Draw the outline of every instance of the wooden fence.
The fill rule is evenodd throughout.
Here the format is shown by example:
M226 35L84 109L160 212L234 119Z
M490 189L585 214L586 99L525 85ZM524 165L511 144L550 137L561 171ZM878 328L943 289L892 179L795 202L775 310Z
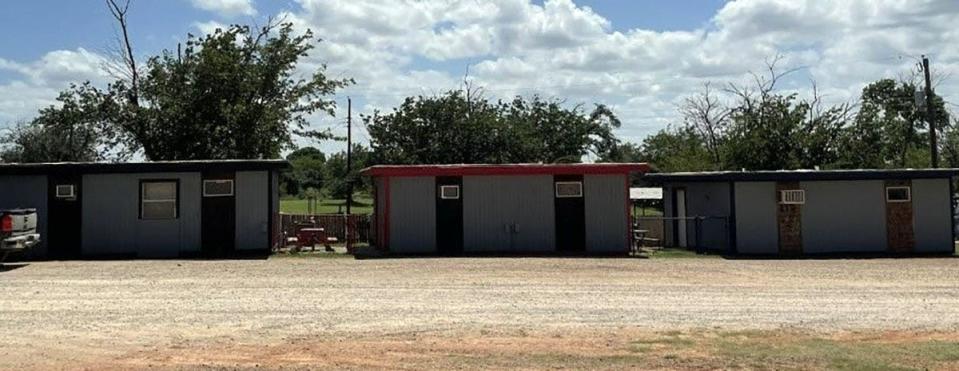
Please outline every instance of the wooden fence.
M307 226L319 228L324 228L328 235L335 237L341 242L346 242L346 228L349 222L351 243L368 243L370 239L371 221L372 215L320 214L313 215L303 214L294 214L280 213L280 232L283 237L291 237L296 235L296 230L303 226Z

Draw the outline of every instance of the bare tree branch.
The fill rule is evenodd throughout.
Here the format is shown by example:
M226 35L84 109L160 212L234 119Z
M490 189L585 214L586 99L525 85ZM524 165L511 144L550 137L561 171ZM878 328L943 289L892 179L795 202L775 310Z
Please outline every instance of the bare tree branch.
M691 127L704 139L707 149L714 160L714 167L718 169L722 166L721 151L721 140L724 136L732 112L715 94L711 87L711 83L705 82L702 91L684 99L679 109L687 126Z
M129 77L130 87L130 94L129 98L132 105L139 106L138 86L139 82L139 74L128 31L128 20L127 15L129 8L130 0L126 0L122 6L115 0L106 0L107 7L119 25L122 35L122 58L123 64Z

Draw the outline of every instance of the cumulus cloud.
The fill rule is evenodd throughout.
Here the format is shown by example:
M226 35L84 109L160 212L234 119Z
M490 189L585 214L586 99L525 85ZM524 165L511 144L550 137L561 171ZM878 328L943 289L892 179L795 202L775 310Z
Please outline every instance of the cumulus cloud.
M959 52L953 47L959 34L950 23L959 13L959 3L947 0L931 0L907 3L891 0L855 0L833 1L807 0L743 0L727 2L701 29L656 31L639 28L618 31L603 15L569 0L548 0L540 5L523 0L459 1L452 2L300 0L301 10L294 12L302 26L313 29L330 44L329 49L389 55L380 62L376 58L365 64L340 64L331 59L330 69L358 77L361 89L382 92L381 86L393 86L394 100L376 99L391 104L417 91L455 89L467 64L471 64L470 77L491 96L506 98L516 94L565 98L572 102L600 102L612 105L623 117L622 135L636 141L676 120L676 104L708 80L720 83L748 81L751 71L761 72L767 59L781 55L780 67L799 70L791 79L783 80L782 89L808 95L812 81L836 103L855 99L864 84L883 78L896 78L913 70L916 56L931 53L936 71L945 75L959 67ZM408 78L426 70L447 77L421 81ZM942 84L937 90L948 99L959 92L953 84ZM442 62L444 69L414 62L419 59Z
M38 109L53 103L59 92L73 83L88 81L103 86L110 78L103 68L106 58L100 54L81 48L74 50L58 50L47 53L36 61L25 63L0 58L0 71L13 72L13 78L5 83L0 83L0 126L15 121L26 120L34 116Z
M507 99L516 94L563 98L572 104L597 102L611 105L625 124L619 133L629 140L637 141L670 123L677 123L676 104L707 81L719 83L747 81L750 71L762 71L765 60L780 54L783 68L800 68L794 77L783 82L782 89L808 94L813 79L833 103L855 99L864 84L883 78L895 78L915 70L916 56L931 54L934 74L945 77L959 69L959 31L953 25L959 13L959 2L952 0L928 0L905 2L894 0L739 0L726 2L701 28L660 31L614 25L603 15L572 0L547 0L541 3L524 0L433 0L297 0L296 6L281 15L302 31L310 28L323 41L297 69L305 75L326 64L329 76L356 78L357 84L340 94L353 96L355 109L370 113L375 109L388 110L409 95L433 94L460 87L468 66L470 79L489 97ZM50 52L39 61L23 63L0 59L0 68L21 77L18 83L43 89L53 85L45 82L96 75L94 54L82 50ZM231 9L232 15L256 12L248 1L202 1L206 9ZM948 100L959 100L959 85L947 79L936 90ZM14 99L29 107L28 100L53 99L40 93ZM14 86L0 84L0 95L13 96ZM213 30L218 22L195 23L200 30ZM318 116L314 125L329 125L336 121Z
M193 6L200 9L216 13L225 17L230 17L244 15L250 16L258 14L252 3L252 0L192 0Z

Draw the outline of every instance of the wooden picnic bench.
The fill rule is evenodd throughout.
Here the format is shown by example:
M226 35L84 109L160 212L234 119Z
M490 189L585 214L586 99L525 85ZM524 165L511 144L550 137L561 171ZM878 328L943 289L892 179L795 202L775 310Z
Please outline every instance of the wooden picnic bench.
M331 245L339 240L334 236L329 236L326 232L324 228L319 228L310 226L306 226L297 229L295 239L294 241L287 241L295 243L299 250L309 247L311 251L315 251L316 244L320 244L324 246L326 251L330 252L334 251Z

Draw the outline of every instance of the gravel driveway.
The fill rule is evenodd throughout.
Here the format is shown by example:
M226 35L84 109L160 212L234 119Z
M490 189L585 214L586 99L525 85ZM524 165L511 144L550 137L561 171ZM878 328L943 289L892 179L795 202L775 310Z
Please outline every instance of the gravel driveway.
M896 329L956 331L959 327L959 259L761 260L690 259L483 258L354 260L347 258L274 258L269 260L44 262L5 266L0 272L0 356L0 367L20 366L40 358L52 362L73 360L83 356L115 356L159 346L176 347L206 341L268 341L326 334L340 336L502 328L542 329L557 328L641 328L653 330L704 328L759 329L794 327L819 331Z

